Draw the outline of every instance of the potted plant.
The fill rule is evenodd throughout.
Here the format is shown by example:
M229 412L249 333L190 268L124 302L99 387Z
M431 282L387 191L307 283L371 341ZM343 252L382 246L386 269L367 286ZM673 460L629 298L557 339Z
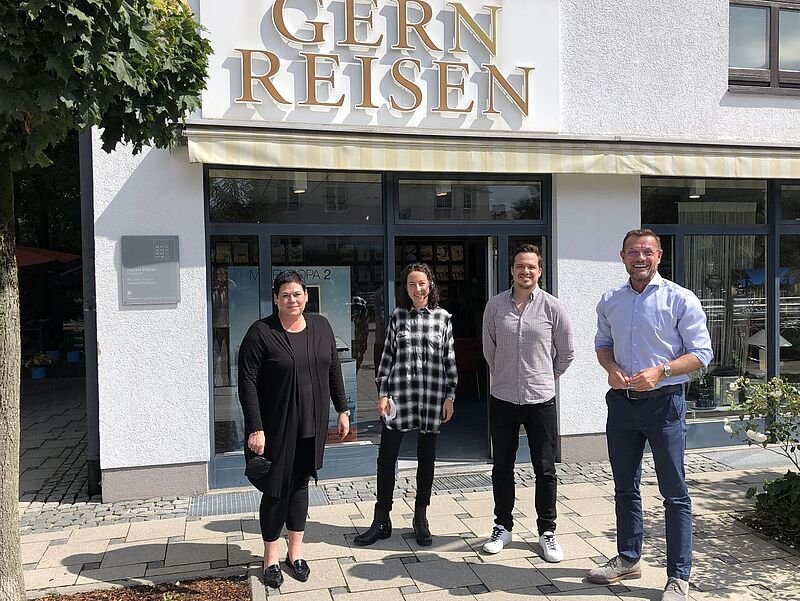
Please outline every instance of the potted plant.
M741 377L729 385L731 390L738 393L739 399L734 408L739 413L738 420L725 417L724 430L750 445L756 444L765 448L769 445L787 457L794 465L784 476L764 483L762 492L756 486L749 489L747 495L756 499L754 519L750 520L752 525L788 543L796 548L800 548L800 453L800 387L779 377L766 381Z
M28 360L25 365L30 369L32 380L42 380L46 378L46 367L52 364L52 361L45 353L39 352Z

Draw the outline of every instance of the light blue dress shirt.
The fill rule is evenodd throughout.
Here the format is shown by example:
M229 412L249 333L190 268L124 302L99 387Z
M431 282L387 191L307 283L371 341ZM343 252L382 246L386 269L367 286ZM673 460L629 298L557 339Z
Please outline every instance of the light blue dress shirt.
M638 293L630 286L630 281L604 293L597 307L598 325L595 340L595 349L613 349L615 362L631 377L642 369L667 363L687 353L693 353L707 368L713 357L710 337L706 323L706 316L699 300L691 291L663 278L657 273L642 292ZM659 381L657 388L688 381L688 375L679 375Z

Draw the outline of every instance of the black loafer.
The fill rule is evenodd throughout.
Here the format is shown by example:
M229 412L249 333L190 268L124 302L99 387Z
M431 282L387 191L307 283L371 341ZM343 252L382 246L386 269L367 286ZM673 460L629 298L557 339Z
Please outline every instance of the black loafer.
M310 575L310 568L307 562L303 559L297 559L292 563L287 556L284 564L290 569L289 573L297 580L301 582L307 581Z
M269 587L275 589L279 588L284 583L284 578L279 564L273 564L265 568L263 574L264 584Z

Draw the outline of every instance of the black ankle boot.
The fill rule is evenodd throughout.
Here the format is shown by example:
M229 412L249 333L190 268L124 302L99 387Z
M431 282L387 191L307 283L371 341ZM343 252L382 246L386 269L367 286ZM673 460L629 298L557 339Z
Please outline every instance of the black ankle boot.
M390 537L392 529L391 521L388 517L385 521L373 520L373 521L369 529L355 537L354 540L355 544L362 546L366 546L371 545L380 539L386 539Z
M412 524L417 543L421 546L430 546L432 543L432 536L429 527L428 521L426 517L426 508L416 508Z

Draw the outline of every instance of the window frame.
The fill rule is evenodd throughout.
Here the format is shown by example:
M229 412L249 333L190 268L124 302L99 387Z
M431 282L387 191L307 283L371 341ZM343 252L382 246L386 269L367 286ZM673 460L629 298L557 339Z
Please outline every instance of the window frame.
M768 8L768 60L769 68L763 69L735 68L728 66L729 82L729 88L733 91L757 91L800 95L800 71L784 70L779 70L779 60L780 26L779 19L781 10L792 10L800 12L800 0L734 0L729 3L729 16L731 7L735 6ZM730 21L729 23L729 45L730 43Z

